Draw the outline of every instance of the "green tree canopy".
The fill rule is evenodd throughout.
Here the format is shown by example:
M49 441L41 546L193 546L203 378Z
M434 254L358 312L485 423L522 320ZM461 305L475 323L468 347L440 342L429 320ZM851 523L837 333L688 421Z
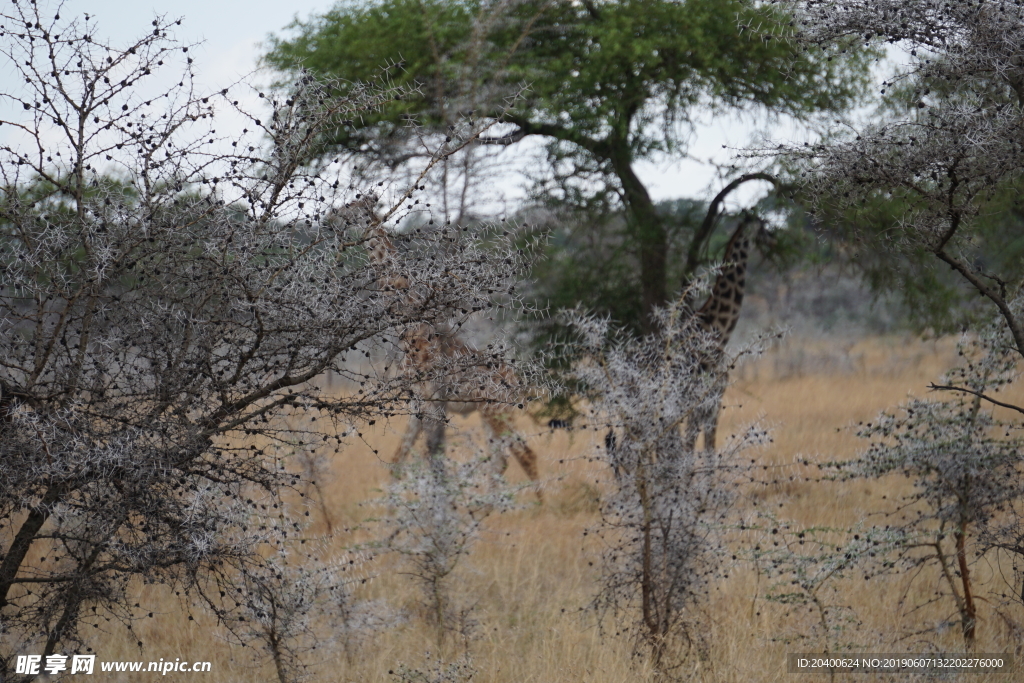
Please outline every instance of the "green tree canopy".
M290 24L288 37L272 36L266 61L282 70L302 67L356 81L379 77L382 65L401 65L390 74L397 81L419 84L418 95L380 112L374 126L357 131L343 127L332 145L355 151L385 154L393 151L411 114L427 125L446 126L458 115L494 116L519 83L529 86L524 100L503 118L512 128L500 141L509 144L531 134L545 137L559 177L609 194L624 207L629 232L639 254L641 306L647 320L653 307L665 303L671 290L666 259L668 232L635 168L636 162L685 148L697 112L758 109L798 116L842 110L851 104L866 81L865 53L853 52L832 60L793 46L789 39L791 17L764 3L747 0L584 0L530 0L497 5L473 0L378 0L369 2L341 2L325 14Z

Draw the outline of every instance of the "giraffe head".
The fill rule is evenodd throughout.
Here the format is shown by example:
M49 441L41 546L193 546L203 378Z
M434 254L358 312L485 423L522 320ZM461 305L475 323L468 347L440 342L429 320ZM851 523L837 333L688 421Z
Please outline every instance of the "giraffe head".
M358 194L355 200L347 203L340 207L332 208L327 214L325 218L326 223L336 228L356 226L364 226L368 229L372 229L380 222L375 209L379 199L374 193Z

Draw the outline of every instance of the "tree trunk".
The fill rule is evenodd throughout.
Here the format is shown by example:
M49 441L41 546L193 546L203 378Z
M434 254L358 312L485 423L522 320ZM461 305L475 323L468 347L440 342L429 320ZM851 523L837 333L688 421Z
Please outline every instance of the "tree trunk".
M961 622L962 632L967 650L971 652L975 652L976 642L977 608L974 599L970 577L970 572L967 562L965 543L966 534L963 525L954 534L956 544L958 568L959 569L964 599L961 611Z
M632 169L628 152L623 142L622 149L615 149L609 159L623 188L628 223L637 240L640 267L642 331L647 334L656 330L653 312L656 307L663 306L667 301L667 260L668 238L664 225L645 187Z
M64 492L63 488L52 484L44 494L39 504L32 508L11 544L6 555L0 565L0 607L6 606L8 593L15 582L19 569L38 533L48 518L53 505Z

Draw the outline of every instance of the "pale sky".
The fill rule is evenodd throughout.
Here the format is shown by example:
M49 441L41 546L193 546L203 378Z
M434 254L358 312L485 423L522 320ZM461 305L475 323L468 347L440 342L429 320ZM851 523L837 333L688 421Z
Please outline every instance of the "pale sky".
M177 38L183 42L200 41L205 42L194 54L199 67L200 84L214 90L230 84L254 69L261 50L259 45L271 32L280 32L296 15L305 19L311 14L325 11L333 4L328 0L293 0L289 3L258 0L243 2L235 0L68 0L60 10L62 16L90 14L99 27L98 35L108 37L113 44L124 43L149 31L155 15L164 15L171 19L183 18L182 26L177 29ZM655 200L685 196L708 198L722 186L711 166L693 161L711 158L721 164L729 163L733 152L722 147L740 148L748 144L758 127L753 121L731 118L706 121L696 132L690 150L690 159L669 159L638 165L638 171ZM774 128L771 134L783 141L801 136L798 129L788 123ZM761 183L752 183L737 199L741 202L764 190ZM12 81L10 72L0 72L0 88ZM514 196L516 192L512 186L522 181L509 178L507 193Z

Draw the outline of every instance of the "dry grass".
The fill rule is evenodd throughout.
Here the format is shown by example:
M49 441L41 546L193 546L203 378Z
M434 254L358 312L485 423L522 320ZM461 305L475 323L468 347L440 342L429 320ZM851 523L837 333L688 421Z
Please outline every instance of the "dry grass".
M601 634L586 606L594 591L596 554L583 532L594 520L601 473L587 457L602 434L592 431L550 433L524 419L521 425L541 459L547 501L540 507L524 492L522 509L490 520L488 534L463 565L457 580L463 605L472 605L477 624L470 648L478 673L473 680L489 683L625 682L650 680L649 671L630 656L630 644L612 633ZM774 443L756 456L765 483L753 487L749 500L799 522L847 526L875 508L881 496L898 494L899 482L846 485L806 482L815 469L795 464L800 457L817 461L853 455L862 445L847 427L926 389L954 359L954 343L889 338L848 345L793 341L736 372L737 380L727 396L721 434L758 419L774 427ZM787 680L785 653L815 649L808 645L788 645L781 640L799 628L799 621L785 617L780 606L763 601L764 581L751 570L739 570L723 581L710 599L705 620L711 646L710 660L692 662L695 679L714 683ZM349 660L335 654L316 669L315 681L387 681L400 662L416 667L439 652L435 633L419 617L417 590L384 558L367 567L375 576L358 592L358 598L384 598L402 618L394 627L355 647ZM137 630L147 647L145 656L213 661L213 673L202 677L210 681L270 680L270 668L253 668L249 651L217 641L204 617L189 622L172 596L143 588L140 599L154 606L155 616ZM359 505L389 478L389 469L372 454L372 448L387 456L396 448L400 423L365 432L367 444L356 446L334 461L322 488L337 531L331 542L339 549L360 538L355 528L368 511ZM922 640L894 641L894 635L911 626L915 617L897 611L897 600L908 584L900 577L839 585L839 599L853 607L863 624L858 636L869 652L914 651ZM992 615L984 612L979 632L981 652L1011 652L1014 647ZM102 659L140 658L133 638L114 632L96 647ZM927 638L949 652L963 651L956 632ZM439 655L453 658L462 650L457 638L449 638ZM935 587L921 579L909 589L918 598ZM970 681L1013 680L1021 674L970 677ZM803 674L798 680L808 683L829 679ZM513 463L508 476L521 482L522 474ZM324 520L316 521L313 532L326 533ZM998 578L992 571L980 579L995 582ZM471 434L473 419L461 424ZM883 680L865 675L851 680Z

